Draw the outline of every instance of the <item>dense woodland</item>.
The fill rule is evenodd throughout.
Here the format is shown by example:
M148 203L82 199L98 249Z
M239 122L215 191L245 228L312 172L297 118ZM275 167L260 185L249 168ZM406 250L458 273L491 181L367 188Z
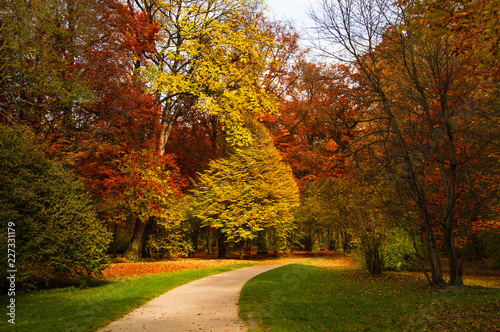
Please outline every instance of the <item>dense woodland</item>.
M109 256L138 260L145 257L172 258L216 250L219 258L234 250L242 257L254 247L260 254L327 249L359 254L371 274L380 274L385 269L427 270L430 283L461 285L464 259L486 259L492 267L500 267L499 177L500 149L500 2L493 0L442 1L435 0L384 2L373 0L319 0L310 14L315 23L308 36L300 35L290 23L274 21L266 17L265 1L251 0L48 0L44 1L0 0L0 211L2 232L1 247L7 253L7 228L16 228L17 267L22 280L34 285L77 275L83 280L100 272ZM447 258L449 277L443 278L442 256ZM306 38L316 46L306 50L300 40Z

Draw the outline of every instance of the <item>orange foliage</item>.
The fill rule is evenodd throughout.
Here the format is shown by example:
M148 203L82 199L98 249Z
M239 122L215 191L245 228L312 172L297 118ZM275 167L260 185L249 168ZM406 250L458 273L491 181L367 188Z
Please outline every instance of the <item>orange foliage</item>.
M342 173L342 160L350 144L359 132L355 118L359 107L354 96L356 89L350 82L350 75L349 70L346 66L334 65L314 64L303 61L297 64L290 75L286 93L281 101L280 115L275 117L269 117L265 119L277 146L284 156L284 160L289 163L293 170L294 174L301 184L326 177L335 177Z

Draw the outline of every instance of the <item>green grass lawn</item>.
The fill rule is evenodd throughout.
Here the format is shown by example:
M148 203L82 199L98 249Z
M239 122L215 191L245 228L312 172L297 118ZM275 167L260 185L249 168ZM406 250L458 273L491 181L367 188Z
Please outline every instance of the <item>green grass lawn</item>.
M0 322L0 331L27 331L31 332L42 331L56 332L61 331L94 331L104 326L154 298L174 288L194 280L215 274L248 266L252 264L242 264L215 267L204 269L190 270L165 274L158 274L141 277L133 277L111 281L96 287L82 289L76 288L69 288L44 290L29 294L21 295L16 297L16 325L7 323L6 309L8 297L4 296L0 297L1 308L4 308Z
M240 307L243 319L249 320L255 331L388 331L452 331L500 331L500 284L496 281L477 282L486 286L471 286L458 289L432 289L419 273L387 273L381 277L371 277L354 267L331 267L318 264L321 260L316 260L285 266L262 274L252 279L244 286L240 299ZM467 282L473 285L475 281L469 278Z

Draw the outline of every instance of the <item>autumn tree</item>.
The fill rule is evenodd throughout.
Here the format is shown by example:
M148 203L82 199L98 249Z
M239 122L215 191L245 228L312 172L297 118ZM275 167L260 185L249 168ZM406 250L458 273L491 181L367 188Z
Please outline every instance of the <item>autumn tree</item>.
M184 112L188 112L192 107L186 107L186 103L194 103L194 107L218 116L219 120L224 124L232 139L243 139L247 135L241 125L241 114L242 110L260 113L275 109L273 98L264 92L261 80L262 73L266 68L266 58L272 42L267 33L258 29L256 23L259 19L260 3L253 1L212 0L203 2L183 1L171 1L161 2L136 0L127 2L131 8L147 15L159 28L155 54L142 61L137 61L136 66L143 80L149 84L157 96L157 103L162 107L161 122L162 126L158 150L162 154L166 153L165 148L175 122Z
M241 249L246 241L256 238L259 232L266 232L270 243L275 251L289 247L288 241L294 228L292 209L298 204L298 189L290 169L283 161L278 151L274 148L272 139L263 125L254 120L248 120L247 125L252 135L252 141L247 145L235 146L230 154L225 158L218 159L211 162L207 171L200 175L193 191L196 215L207 226L219 229L225 242L239 244ZM224 257L224 253L219 243L219 257Z
M450 265L450 285L462 285L461 272L458 264L455 241L459 211L459 198L465 198L466 192L479 183L475 166L478 160L491 154L498 135L493 104L494 100L479 92L485 90L492 91L488 82L471 80L474 74L472 69L479 58L456 51L461 48L456 35L446 33L427 24L429 19L441 13L446 16L449 11L435 11L417 3L394 6L374 1L325 1L320 4L321 10L311 14L317 24L317 30L322 38L332 45L325 51L331 55L349 62L357 67L362 76L361 82L371 88L365 115L370 119L369 131L371 136L366 146L376 147L385 162L387 175L393 177L394 182L417 206L427 245L432 274L432 282L438 284L443 282L438 245L438 233L442 234ZM475 199L471 194L469 203Z
M39 139L51 144L48 148L51 154L64 158L66 154L78 148L79 134L89 131L96 116L88 109L99 96L92 84L95 80L102 83L105 72L101 72L101 78L95 79L93 67L96 56L103 49L109 49L113 43L107 44L110 30L107 24L113 21L108 5L111 1L89 0L84 7L72 0L66 1L2 1L1 24L1 40L0 61L2 68L0 79L1 90L0 97L1 116L2 122L18 122L31 127ZM108 52L108 61L117 59Z
M158 134L158 109L142 85L132 76L133 64L130 53L146 55L150 51L157 31L155 24L148 24L144 17L139 15L133 19L122 3L113 0L99 1L88 1L84 7L74 1L6 2L2 17L2 46L1 50L2 72L2 120L11 123L24 123L34 129L37 139L45 143L48 152L64 162L67 167L75 169L92 192L100 216L109 221L120 220L124 211L111 210L120 206L119 201L109 202L118 195L99 196L111 188L124 188L123 170L128 163L127 154L140 155L152 145L155 151ZM137 178L142 176L140 172L132 175L129 184L133 187ZM139 42L134 38L140 36Z
M217 150L222 141L230 143L249 140L249 133L242 124L242 113L262 114L276 110L275 98L265 90L269 80L265 74L272 72L272 66L278 66L274 34L267 30L260 2L219 0L201 2L191 1L138 1L128 1L120 11L125 22L129 22L122 28L126 46L130 52L135 78L140 79L147 91L153 95L158 115L158 135L155 142L156 153L163 155L180 152L179 159L186 176L202 169L207 164L207 157L212 158L222 152ZM201 151L197 161L192 158L192 154L186 154L188 148L168 143L177 125L179 135L188 121L195 125L190 134L194 134L194 129L204 127L196 135L210 139L214 154ZM189 142L183 141L182 146Z
M320 180L342 173L342 161L348 151L349 146L356 136L358 122L356 115L358 108L356 101L356 88L352 83L348 67L328 64L315 64L300 59L290 70L289 77L284 84L288 87L280 96L280 114L276 116L269 116L265 118L278 148L283 154L285 159L291 166L297 179L304 184L312 180Z

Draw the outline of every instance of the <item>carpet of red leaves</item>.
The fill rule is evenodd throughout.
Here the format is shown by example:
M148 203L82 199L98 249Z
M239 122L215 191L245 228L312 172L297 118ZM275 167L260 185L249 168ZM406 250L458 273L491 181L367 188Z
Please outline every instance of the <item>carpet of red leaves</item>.
M180 259L182 260L168 261L144 262L118 263L111 264L108 268L103 271L103 274L106 279L113 279L134 276L161 273L168 273L186 270L198 269L242 263L240 261L230 260L213 260L191 259Z
M277 257L271 254L267 255L245 255L243 260L238 259L240 254L229 254L223 259L216 259L217 254L210 255L203 253L198 253L192 258L186 258L174 260L152 260L141 262L127 262L121 258L114 261L123 261L120 263L112 263L103 273L105 279L115 279L136 276L160 273L170 273L185 270L200 269L212 267L239 264L263 264L290 263L298 259L320 257L332 255L339 255L324 251L311 253L299 252L285 255L280 253Z

